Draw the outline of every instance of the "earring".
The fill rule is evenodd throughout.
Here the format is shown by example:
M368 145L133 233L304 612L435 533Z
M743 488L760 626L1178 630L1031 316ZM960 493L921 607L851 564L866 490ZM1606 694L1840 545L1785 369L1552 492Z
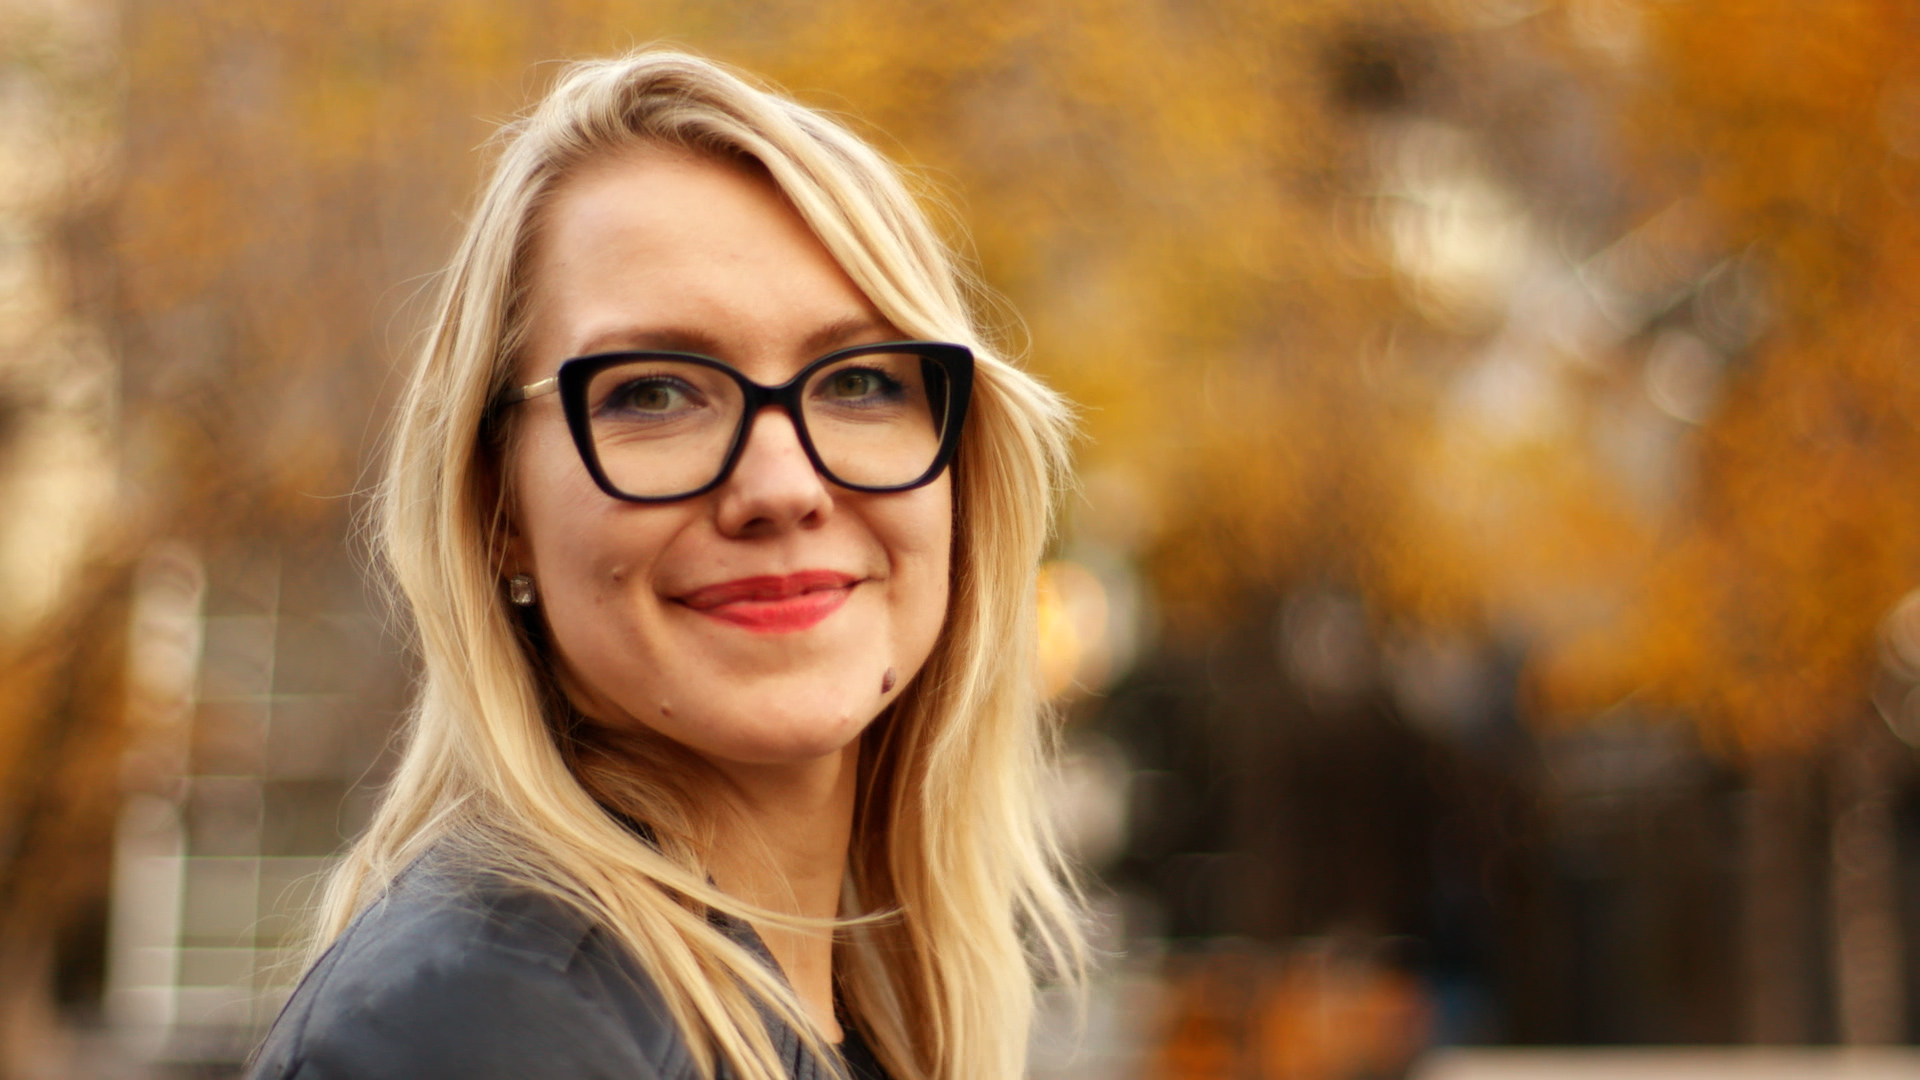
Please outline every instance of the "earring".
M508 580L508 594L512 603L519 606L530 606L534 604L537 596L534 580L528 575L523 573L514 575Z

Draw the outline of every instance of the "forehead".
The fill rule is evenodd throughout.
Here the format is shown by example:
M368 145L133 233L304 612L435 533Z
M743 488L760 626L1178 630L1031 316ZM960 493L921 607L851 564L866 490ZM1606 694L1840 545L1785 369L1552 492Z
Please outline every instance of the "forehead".
M684 348L742 354L736 360L779 349L787 342L817 339L823 326L885 322L761 168L744 163L660 148L646 148L598 159L574 171L555 187L542 213L528 265L528 362L546 368L569 356L621 348Z

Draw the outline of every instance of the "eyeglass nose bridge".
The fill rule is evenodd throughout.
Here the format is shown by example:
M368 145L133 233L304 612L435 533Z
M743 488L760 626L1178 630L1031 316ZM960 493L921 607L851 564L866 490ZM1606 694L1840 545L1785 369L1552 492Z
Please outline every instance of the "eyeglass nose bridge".
M767 387L734 372L743 390L742 413L732 441L717 475L703 491L717 489L727 483L744 457L763 413L770 409L777 409L784 414L790 425L796 442L813 470L822 481L836 483L832 473L823 462L811 438L800 399L800 390L812 368L778 387Z

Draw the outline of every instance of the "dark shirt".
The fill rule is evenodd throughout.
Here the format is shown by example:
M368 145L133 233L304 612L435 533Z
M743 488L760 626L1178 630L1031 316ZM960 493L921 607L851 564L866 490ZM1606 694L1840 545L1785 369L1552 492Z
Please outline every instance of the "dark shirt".
M248 1072L249 1080L547 1080L693 1080L697 1068L654 983L604 930L568 905L539 891L450 869L449 859L432 851L402 874L383 898L361 913L306 975L282 1011ZM768 1014L769 1031L791 1080L832 1080L843 1071L857 1080L888 1079L851 1024L839 1061L829 1066L807 1053L794 1029ZM729 922L723 928L765 959L772 960L750 926Z

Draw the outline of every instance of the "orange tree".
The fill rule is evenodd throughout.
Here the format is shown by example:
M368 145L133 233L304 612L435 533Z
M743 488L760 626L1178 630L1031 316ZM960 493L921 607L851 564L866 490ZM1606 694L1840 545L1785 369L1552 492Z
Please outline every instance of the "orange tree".
M1726 249L1762 268L1770 327L1740 365L1719 411L1698 435L1699 480L1628 616L1605 635L1568 652L1545 683L1587 699L1631 688L1697 716L1715 741L1737 751L1807 750L1864 712L1877 624L1897 599L1920 582L1920 503L1908 496L1920 479L1920 394L1913 313L1920 298L1920 71L1913 63L1920 27L1910 9L1894 3L1762 4L1651 4L1644 7L1649 58L1638 78L1624 123L1645 183L1697 199Z

